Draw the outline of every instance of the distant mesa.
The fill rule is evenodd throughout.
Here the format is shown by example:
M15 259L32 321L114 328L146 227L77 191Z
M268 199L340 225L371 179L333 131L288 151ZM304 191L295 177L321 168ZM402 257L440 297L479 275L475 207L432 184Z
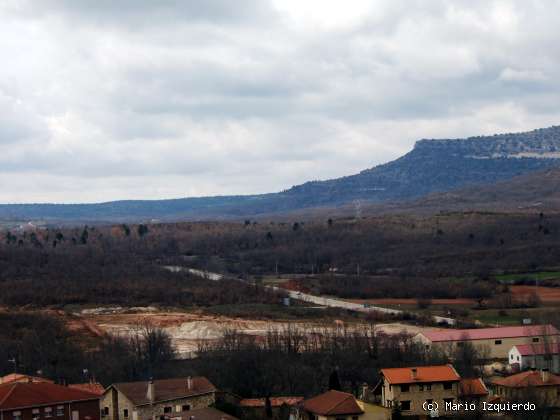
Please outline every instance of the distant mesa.
M91 204L58 205L50 204L0 204L0 220L6 221L91 222L108 222L148 220L155 219L163 221L178 220L217 220L240 219L247 217L272 216L301 211L307 212L316 208L339 208L357 201L370 205L410 202L425 197L449 202L453 198L436 194L470 187L470 195L480 191L487 195L491 192L483 187L548 170L560 166L560 125L528 132L503 134L462 139L420 140L409 153L391 162L368 169L354 175L329 180L307 182L281 192L257 195L186 198L170 200L136 200ZM518 188L524 189L522 181L515 181ZM520 200L521 205L537 205ZM541 202L543 197L534 196L534 200ZM545 172L552 176L556 172ZM504 196L506 202L512 200Z

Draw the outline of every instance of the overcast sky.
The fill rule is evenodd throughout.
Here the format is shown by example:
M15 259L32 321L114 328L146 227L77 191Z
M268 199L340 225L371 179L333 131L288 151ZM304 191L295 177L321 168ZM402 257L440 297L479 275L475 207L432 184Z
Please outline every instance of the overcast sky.
M166 1L140 0L0 0L0 202L89 202L136 198L152 199L192 196L273 192L308 180L333 178L354 173L405 154L419 138L457 137L523 130L560 124L560 59L558 43L560 36L560 1L318 0L188 0Z

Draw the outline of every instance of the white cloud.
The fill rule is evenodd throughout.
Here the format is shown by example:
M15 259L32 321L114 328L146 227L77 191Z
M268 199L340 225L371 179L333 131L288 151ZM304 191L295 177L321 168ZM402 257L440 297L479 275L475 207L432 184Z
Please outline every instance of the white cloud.
M10 0L0 3L0 50L3 56L0 77L0 202L29 201L99 201L128 198L151 198L277 191L311 179L325 179L353 173L405 154L418 138L461 136L530 129L557 123L559 58L554 53L560 32L555 17L560 13L559 5L520 1L388 1L244 0L170 1L32 1Z

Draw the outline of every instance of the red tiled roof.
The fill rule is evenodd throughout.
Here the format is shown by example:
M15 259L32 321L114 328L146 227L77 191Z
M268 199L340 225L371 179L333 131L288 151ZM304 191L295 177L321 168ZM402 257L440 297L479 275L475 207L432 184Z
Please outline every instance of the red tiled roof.
M528 325L526 326L517 326L475 329L453 329L433 331L428 331L420 333L432 342L453 341L475 340L507 338L526 337L550 335L559 335L560 333L553 325Z
M470 379L461 379L459 387L460 395L463 396L469 397L481 396L485 396L489 394L488 390L483 382L481 378L474 378Z
M398 368L393 368L383 369L380 371L390 384L402 384L417 383L432 382L455 381L459 381L460 377L453 367L454 366L448 365L414 367ZM416 377L413 379L413 369L416 369Z
M359 406L355 398L352 394L332 390L303 402L304 410L314 414L326 416L347 415L358 415L363 414L363 410Z
M155 396L155 402L171 400L196 395L211 393L216 391L215 387L206 377L192 377L193 382L192 389L187 389L187 378L182 378L158 380L154 380ZM142 405L151 403L147 397L148 381L140 381L142 382L119 383L112 385L121 392L135 405Z
M183 420L189 420L193 419L200 420L240 420L235 417L225 413L215 408L208 407L204 408L189 410L178 413L174 413L171 415L167 415L163 418L166 420L169 420L177 418L181 418ZM154 416L149 416L151 417L141 418L141 420L152 420Z
M95 400L99 400L99 396L97 395L63 386L45 382L37 383L29 383L15 382L13 383L0 385L0 410L14 409L49 404L69 402Z
M41 382L54 383L54 381L45 378L27 375L21 374L13 373L0 377L0 384L5 384L17 382Z
M493 379L491 384L512 388L519 388L539 386L545 386L560 385L560 376L548 373L549 378L545 383L543 380L541 371L526 371L503 378Z
M289 406L293 406L299 403L305 399L302 397L297 397L292 396L288 397L271 397L270 399L272 407L279 407L285 404ZM242 399L239 403L240 406L245 407L265 407L266 403L266 398L254 398L250 399Z
M95 394L100 396L104 394L104 388L100 383L92 382L88 382L90 383L76 384L69 384L68 387L72 388Z
M514 346L522 356L534 355L555 354L560 354L560 343L541 343L539 344L526 344L518 345Z

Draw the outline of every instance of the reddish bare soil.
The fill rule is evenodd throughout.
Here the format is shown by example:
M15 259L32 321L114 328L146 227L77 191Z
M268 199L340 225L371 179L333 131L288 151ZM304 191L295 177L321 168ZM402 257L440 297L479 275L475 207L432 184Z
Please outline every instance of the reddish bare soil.
M531 286L521 285L515 285L510 287L510 291L514 297L526 297L531 295L536 292L541 301L547 303L560 303L560 288L542 287Z

